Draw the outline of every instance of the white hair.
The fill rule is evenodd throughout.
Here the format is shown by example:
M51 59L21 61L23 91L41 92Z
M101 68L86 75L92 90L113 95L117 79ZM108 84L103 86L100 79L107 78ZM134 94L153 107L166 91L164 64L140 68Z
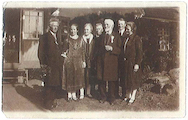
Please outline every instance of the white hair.
M112 26L114 26L114 21L111 19L105 19L104 23L107 23L111 25Z

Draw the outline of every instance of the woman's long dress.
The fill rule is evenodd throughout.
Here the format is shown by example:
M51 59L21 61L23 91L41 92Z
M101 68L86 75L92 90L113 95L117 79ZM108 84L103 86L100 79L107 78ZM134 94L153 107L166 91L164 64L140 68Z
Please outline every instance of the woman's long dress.
M67 92L74 92L84 87L85 86L84 77L84 68L83 70L82 65L84 58L83 54L84 55L83 51L82 42L80 38L76 39L73 39L69 37L66 41L64 45L63 46L64 49L67 48L69 49L63 50L67 52L67 58L65 58L63 70L62 87L65 90L67 90Z

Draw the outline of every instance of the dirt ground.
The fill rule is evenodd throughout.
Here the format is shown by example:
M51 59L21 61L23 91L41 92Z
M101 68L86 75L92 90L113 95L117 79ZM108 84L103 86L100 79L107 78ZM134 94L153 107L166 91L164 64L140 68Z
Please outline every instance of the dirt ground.
M127 103L122 101L121 99L117 99L117 103L113 106L112 106L107 102L104 104L98 103L100 102L96 99L89 98L85 97L83 100L68 102L66 100L66 92L62 90L59 91L57 100L58 106L51 111L57 112L64 111L68 112L93 111L147 111L175 111L179 109L179 97L178 92L170 96L168 96L164 94L159 94L159 91L155 91L157 90L156 86L153 86L153 84L144 83L140 89L138 90L135 102L131 105L127 105ZM42 100L43 93L43 89L44 89L41 85L41 81L36 79L32 79L31 81L30 79L28 85L18 84L11 84L7 83L3 84L3 111L39 111L46 111L43 107L43 98Z
M85 97L83 100L68 102L66 100L67 95L66 91L60 89L58 93L57 94L58 96L56 100L58 104L58 106L50 111L44 108L43 105L43 99L44 87L40 86L42 82L38 71L29 71L29 81L27 85L18 83L14 80L10 81L3 81L3 85L2 104L2 109L4 113L16 113L14 115L15 118L20 118L21 115L23 118L27 118L29 116L32 118L39 118L41 117L40 112L45 113L44 118L47 116L45 115L52 112L55 113L63 113L64 115L68 112L104 112L109 112L114 111L119 112L145 112L149 111L151 112L160 111L158 112L165 111L178 111L179 109L179 91L175 92L175 94L168 95L164 94L160 94L159 90L159 86L155 85L152 83L144 82L140 88L139 89L137 93L135 102L131 105L127 105L127 103L126 102L122 102L122 99L117 99L116 104L112 106L107 102L103 104L99 103L98 99ZM33 112L38 113L38 116L36 115L33 116L29 114L24 114L26 112ZM22 114L17 114L17 112L21 112ZM120 94L121 92L121 86L120 88ZM6 115L8 118L8 114ZM102 116L98 116L99 118ZM108 117L109 115L105 116Z

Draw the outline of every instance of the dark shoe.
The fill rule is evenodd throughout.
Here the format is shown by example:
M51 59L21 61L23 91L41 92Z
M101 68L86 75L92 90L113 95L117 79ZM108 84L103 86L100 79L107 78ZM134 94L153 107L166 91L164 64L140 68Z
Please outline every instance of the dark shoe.
M110 102L110 105L113 106L114 104L114 102Z
M89 98L90 98L94 97L90 94L87 94L88 99Z
M57 107L58 106L57 102L53 102L52 107L52 109Z
M118 104L117 98L116 100L110 101L110 105L113 105L111 106Z
M116 99L120 99L121 97L118 95L115 96Z
M72 100L72 98L67 98L67 102L71 102Z
M52 101L47 101L45 104L45 108L49 110L51 110L56 107L57 107L57 103Z
M100 103L104 104L106 101L107 100L99 100Z

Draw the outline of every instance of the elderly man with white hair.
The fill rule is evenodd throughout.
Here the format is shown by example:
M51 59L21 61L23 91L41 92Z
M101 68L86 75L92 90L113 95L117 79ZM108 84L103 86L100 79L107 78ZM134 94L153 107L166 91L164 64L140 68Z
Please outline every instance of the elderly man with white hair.
M114 105L115 101L115 93L117 88L118 74L118 57L121 51L121 41L120 37L117 33L113 32L114 24L113 20L109 19L105 19L104 24L105 34L102 40L102 65L102 79L99 83L100 99L100 103L104 103L107 99L106 90L106 82L108 82L108 91L109 101L111 105Z

